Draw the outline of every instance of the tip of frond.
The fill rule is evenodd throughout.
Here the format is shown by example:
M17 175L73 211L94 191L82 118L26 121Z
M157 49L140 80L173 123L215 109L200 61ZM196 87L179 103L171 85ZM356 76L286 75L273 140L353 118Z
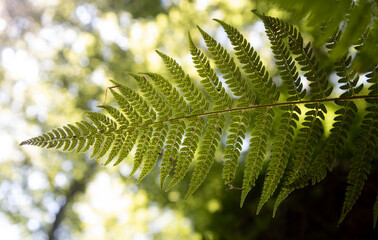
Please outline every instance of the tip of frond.
M188 31L188 36L189 44L192 45L194 44L191 36L190 31Z
M251 9L251 12L260 18L263 16L263 15L259 13L257 9L253 9L252 11Z
M136 182L136 184L140 183L145 177L147 174L143 174L143 170Z
M197 25L197 29L202 33L200 34L204 34L205 32L202 28Z
M166 56L166 55L158 50L155 50L155 51L158 55L162 57Z
M191 197L194 192L195 191L188 191L185 196L184 199L184 201L186 201Z
M240 207L241 209L243 206L245 201L248 194L251 189L251 187L248 187L243 185L243 188L241 196Z
M340 217L340 218L337 224L337 227L339 227L339 226L344 220L347 214L345 213L343 213Z
M275 208L273 209L272 218L274 218L276 214L277 208Z
M164 190L166 192L167 192L176 185L177 182L175 182L172 180L169 184Z
M27 145L27 141L23 141L18 145L20 146Z
M259 202L256 212L256 215L260 215L259 214L261 210L264 205L265 204L260 202L262 201Z
M131 178L133 176L137 169L133 169L129 175L128 178Z
M242 208L244 204L246 198L246 194L244 194L242 193L240 204L240 208Z
M126 74L132 77L136 80L140 79L140 76L137 74L131 72L127 72Z
M164 190L164 181L160 180L160 189L163 190Z

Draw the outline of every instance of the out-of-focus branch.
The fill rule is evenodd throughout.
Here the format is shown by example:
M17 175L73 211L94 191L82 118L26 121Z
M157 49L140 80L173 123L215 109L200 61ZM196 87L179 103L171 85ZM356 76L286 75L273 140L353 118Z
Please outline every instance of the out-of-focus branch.
M88 163L88 167L85 172L83 178L78 180L74 180L68 190L66 195L66 199L65 203L61 206L58 212L55 217L55 220L51 226L51 227L48 233L48 239L51 240L57 239L56 238L55 232L59 227L64 218L65 213L68 205L73 201L75 196L80 193L84 192L91 179L94 175L96 171L97 165L96 161L90 161L92 162Z

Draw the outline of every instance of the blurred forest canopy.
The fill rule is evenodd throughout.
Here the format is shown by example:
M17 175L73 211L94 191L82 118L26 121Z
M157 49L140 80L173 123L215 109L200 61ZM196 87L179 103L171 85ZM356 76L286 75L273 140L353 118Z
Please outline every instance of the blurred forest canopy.
M250 0L231 1L223 0L190 1L168 0L78 0L2 0L0 4L0 49L1 53L0 82L0 203L0 233L12 239L241 239L268 238L362 238L378 234L372 227L371 208L377 192L378 173L376 164L372 166L369 184L365 188L359 201L342 226L336 228L345 189L345 177L348 167L340 161L329 178L313 188L299 191L285 202L276 218L271 218L272 202L268 202L268 209L256 217L255 213L262 185L262 176L242 209L238 205L240 195L234 191L225 191L220 176L222 171L221 156L216 155L217 159L205 184L187 203L182 200L189 178L167 194L159 189L158 171L154 170L150 176L136 186L135 179L127 178L131 170L131 157L124 165L104 168L86 154L63 153L32 148L18 148L20 141L65 124L83 119L83 110L97 111L96 106L103 101L105 88L111 85L110 78L123 82L133 88L137 87L125 77L125 72L156 72L165 74L163 63L154 50L158 49L179 60L187 73L196 77L188 51L187 32L190 31L195 42L200 42L195 26L201 26L227 48L232 48L220 26L210 19L217 18L239 29L252 43L273 76L278 74L274 67L274 60L261 23L249 10L256 9L267 15L278 17L298 26L307 41L312 41L320 58L325 55L324 44L340 25L344 32L340 47L333 52L335 59L343 55L370 26L365 45L356 57L355 70L362 74L378 63L377 3L371 0L346 1L330 0L309 1L279 0L254 1ZM325 70L332 71L326 61L324 56ZM350 10L353 1L357 6Z

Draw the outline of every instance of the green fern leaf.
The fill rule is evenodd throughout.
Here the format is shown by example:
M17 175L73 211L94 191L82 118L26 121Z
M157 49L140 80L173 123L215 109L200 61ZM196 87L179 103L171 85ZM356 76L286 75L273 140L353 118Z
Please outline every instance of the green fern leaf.
M269 103L277 101L279 97L279 93L276 88L273 82L261 61L259 56L248 41L244 37L237 29L229 25L218 19L213 19L222 25L228 36L231 42L234 47L235 53L239 61L244 65L242 68L247 73L247 77L251 80L253 87L258 94L259 98Z
M209 122L208 120L208 125L204 134L202 142L199 151L198 161L195 167L190 183L188 191L185 197L186 200L193 194L202 183L205 179L214 161L214 157L216 149L221 139L222 132L225 123L225 119L223 115L219 114L218 116L208 116Z
M203 86L209 95L211 99L215 102L215 106L211 108L213 111L217 111L226 109L231 106L231 98L226 92L218 78L215 72L210 66L210 62L207 58L194 44L191 38L190 34L188 34L191 55L199 76L203 78L201 81L202 86Z
M85 152L89 150L90 147L94 144L95 140L95 138L89 136L94 136L97 132L97 131L96 127L92 125L85 121L81 121L81 123L89 130L85 131L84 130L82 131L88 134L85 134L89 137L86 138L87 140L83 150L81 150L81 152Z
M142 123L142 117L139 115L125 98L112 89L110 89L111 92L114 97L115 100L119 106L121 110L125 115L129 121L131 126L135 126L141 123Z
M105 137L102 135L97 135L99 136L95 136L95 141L93 146L93 150L91 155L90 158L94 158L100 151L103 143L105 141Z
M183 179L187 172L192 161L194 157L194 154L198 146L199 140L205 125L204 119L200 117L194 117L189 120L188 128L186 130L185 138L183 142L177 159L174 173L173 178L165 190L167 191L170 189Z
M153 168L156 164L157 158L161 154L164 142L167 134L168 127L165 123L161 123L153 126L153 134L143 160L143 166L141 174L137 182L140 182ZM132 73L128 73L136 80L146 102L149 103L158 115L157 121L164 121L171 117L172 113L165 101L145 78Z
M180 145L185 132L186 126L184 121L172 121L167 134L167 139L165 143L165 151L161 162L160 175L160 185L162 189L164 184L164 183L170 172L173 166L173 161L177 158ZM159 91L170 106L174 113L174 117L182 117L189 113L189 106L183 98L179 93L177 89L172 86L165 78L158 74L150 73L145 74L150 77L154 85Z
M355 122L359 105L352 102L357 99L365 99L367 107L348 174L348 185L339 223L344 219L359 197L369 173L377 149L378 129L378 97L377 66L367 77L369 95L358 95L362 90L367 91L362 84L358 85L359 75L351 57L347 56L336 62L335 70L339 78L338 82L343 93L338 98L329 98L332 91L327 75L309 43L305 44L301 35L295 27L279 19L255 13L264 23L275 59L278 72L284 83L283 92L287 97L286 101L277 103L280 94L257 53L251 45L237 29L219 20L215 20L222 26L231 42L240 65L236 64L230 53L208 34L198 27L216 68L212 68L211 60L194 43L189 33L189 48L195 68L201 79L199 87L175 60L158 51L173 81L169 81L159 74L151 73L136 74L128 73L138 85L138 91L112 80L115 86L109 88L119 108L106 105L98 106L108 113L88 112L87 116L90 121L82 121L60 127L20 143L65 151L84 152L93 147L91 157L97 158L106 157L105 166L116 159L114 166L123 161L135 147L135 152L131 176L141 168L138 183L157 165L160 158L160 187L168 191L185 177L193 162L194 168L185 198L186 200L199 188L206 178L214 161L222 136L226 137L222 178L232 190L241 154L243 140L251 128L251 134L242 183L241 206L261 173L265 160L269 160L257 213L279 188L273 212L273 217L280 203L294 191L307 185L310 181L314 184L322 180L330 170L337 153L341 152ZM322 123L325 119L329 101L338 104L330 133L320 154L314 157L315 145L319 144L323 129ZM310 88L308 100L304 99L306 92L302 85L297 66L301 68ZM299 104L304 104L304 118L298 131L297 122L301 113ZM337 47L340 36L338 32L328 46ZM374 226L377 220L378 209L378 195L374 208ZM232 96L226 92L226 86L231 90ZM273 125L276 130L271 138ZM172 174L170 181L166 184L167 178ZM271 143L273 150L267 149ZM225 84L220 80L222 74ZM270 152L270 159L265 158Z
M139 136L140 136L139 139L136 149L136 151L133 164L133 168L129 176L131 176L138 170L142 163L144 155L147 150L150 143L151 137L153 133L153 129L152 127L148 127L146 128L141 130Z
M251 105L255 102L255 97L248 83L242 78L241 73L239 69L236 65L233 59L223 47L213 38L199 27L197 26L200 32L204 39L209 51L213 57L214 61L216 65L219 69L220 73L225 74L222 78L226 79L226 83L232 92L235 96L239 97L237 105L239 107L245 107Z
M171 75L178 87L183 93L186 100L190 103L192 111L191 113L192 115L201 113L205 112L208 108L209 104L202 92L198 88L193 82L188 75L184 72L182 68L175 60L160 52L156 51L162 59Z
M285 171L293 142L294 134L294 130L297 126L294 120L298 120L298 114L301 113L299 108L294 106L281 108L286 112L281 117L280 124L276 136L273 141L273 147L270 160L268 166L260 201L257 208L257 213L259 213L262 207L274 193ZM304 91L295 65L284 41L285 34L281 32L277 32L270 28L270 25L266 24L266 33L272 45L272 49L280 75L288 89L289 96L287 101L300 101L305 95L305 89Z
M139 131L136 131L132 129L131 130L127 129L122 136L122 140L124 144L123 143L119 152L118 158L114 164L113 166L115 166L119 164L120 162L126 158L132 149L135 144L135 143L137 140Z
M153 168L156 164L157 159L160 154L161 154L163 146L166 136L168 128L169 127L165 124L157 124L156 126L148 147L144 158L142 171L137 181L138 184Z
M255 96L247 82L241 77L241 72L237 67L232 57L228 53L215 39L198 27L199 30L204 39L209 51L221 73L225 74L223 77L234 95L238 97L236 105L240 107L245 107L255 103ZM236 169L241 149L239 146L240 139L230 134L228 137L225 156L225 164L223 170L223 175L228 185L232 182ZM236 114L236 115L230 130L232 132L238 131L239 135L245 136L247 126L241 127L243 123L247 124L249 122L246 120L247 114L241 114ZM236 121L240 120L240 122Z
M125 116L117 109L111 106L107 105L101 105L97 107L99 107L105 109L116 121L120 127L121 128L127 128L127 127L129 124L129 122Z
M144 98L155 110L158 115L157 121L162 121L166 120L171 117L172 113L172 112L162 97L153 87L145 77L142 77L132 73L129 73L136 81L142 93Z
M348 185L347 187L339 224L342 222L353 206L361 193L367 178L370 172L371 162L378 147L378 141L376 141L378 134L378 100L374 99L368 100L367 98L368 106L366 109L367 113L364 118L361 128L361 132L357 141L355 150L351 161L350 170L347 179ZM371 73L366 76L370 79L366 81L373 84L369 88L369 95L378 94L378 66Z
M225 160L222 173L222 177L227 185L231 188L233 185L233 180L235 176L242 148L242 142L245 138L245 134L247 131L247 127L249 124L249 116L248 112L239 112L232 118L231 123L229 129L229 134L227 138L226 145L224 152L224 160Z
M131 106L140 116L144 122L145 123L149 123L153 122L156 118L156 114L154 110L148 106L148 105L144 99L138 94L129 88L118 84L117 90L121 93L124 99L123 101L117 102L120 107L122 108L120 104L125 104L125 102L129 103L124 107L127 108L129 107L127 105ZM110 89L114 97L116 97L117 93L112 89ZM117 83L113 81L116 85Z
M293 120L298 118L297 114L301 114L299 108L295 107L290 107L286 110L290 111L283 114L280 123L281 123L277 132L277 137L274 138L272 151L266 174L266 176L260 200L257 209L257 215L263 206L269 199L273 194L278 186L282 177L284 174L289 157L294 137L294 130L297 126L295 121Z
M312 184L319 182L326 177L327 171L331 171L333 162L336 157L336 153L341 151L348 132L353 122L354 122L357 111L357 106L352 102L345 102L337 101L336 104L342 107L335 112L337 116L334 118L334 122L325 146L321 152L312 163L306 177L312 180ZM339 77L340 88L347 90L339 97L342 98L356 96L360 90L362 86L356 87L359 78L357 73L351 70L351 57L344 57L336 62L336 72ZM338 33L333 40L334 44L337 44ZM299 181L305 181L308 179L302 179Z
M294 191L294 188L292 187L286 187L281 189L275 201L275 203L273 209L273 217L275 217L278 207L284 199L286 199L290 194L290 193Z
M328 80L326 75L324 71L320 66L319 60L317 58L314 54L310 42L304 45L303 38L296 28L292 25L285 22L279 19L259 14L255 11L253 12L261 18L265 26L271 30L276 32L281 33L281 37L288 37L289 41L289 48L291 52L298 56L294 59L302 66L302 70L306 73L304 75L307 79L309 81L309 85L313 93L311 99L323 99L329 96L332 91L332 87L328 87Z
M177 117L182 117L189 113L189 106L183 98L184 97L180 96L179 91L169 83L169 81L162 76L158 74L152 73L146 73L147 77L148 75L152 81L154 85L164 97L164 98L170 106L175 113L174 116Z
M249 192L254 185L256 180L261 172L267 149L267 142L270 135L270 132L273 125L273 121L275 114L271 108L265 108L256 110L257 115L255 125L253 129L251 134L252 138L250 140L249 146L244 173L243 182L243 187L241 198L240 206L243 206L246 197Z
M177 158L179 150L179 149L184 133L186 127L184 121L176 121L171 124L170 129L168 133L167 139L165 147L165 151L161 162L160 175L160 187L163 188L164 184L164 183L170 172L173 166L173 161Z
M116 134L113 139L114 143L112 143L112 147L107 159L104 164L104 166L105 166L111 162L118 154L120 152L121 148L124 144L125 136L122 134Z

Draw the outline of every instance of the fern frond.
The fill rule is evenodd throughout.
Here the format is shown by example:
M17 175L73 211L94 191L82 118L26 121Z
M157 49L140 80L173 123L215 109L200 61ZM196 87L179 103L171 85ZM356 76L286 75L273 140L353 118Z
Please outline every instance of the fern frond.
M194 117L189 119L189 123L186 131L185 138L182 144L175 167L173 178L165 190L167 191L170 189L183 179L187 172L192 161L194 157L194 154L198 146L199 140L205 125L204 119L200 117Z
M227 94L215 72L210 66L210 62L207 58L194 44L189 33L188 35L189 41L190 50L194 64L199 76L203 78L200 82L209 95L211 99L215 102L214 107L211 107L213 111L223 110L230 107L232 102L231 97Z
M294 59L299 63L305 73L304 75L307 79L312 92L311 97L312 100L320 99L324 99L330 95L332 91L332 87L328 87L328 80L324 71L320 66L319 61L314 54L310 43L304 45L302 36L294 26L276 18L269 17L256 13L263 21L265 26L271 31L270 37L277 32L276 36L284 37L288 37L288 45L291 52L298 56ZM310 165L315 143L319 140L322 133L322 125L320 119L324 119L324 114L327 112L324 104L316 103L318 104L308 104L304 105L309 109L305 114L306 115L305 120L295 143L296 148L294 151L293 164L291 164L285 179L286 185L290 185L293 184L307 173Z
M119 95L115 90L111 89L110 88L111 92L112 93L116 100L121 109L124 107L120 105L125 105L125 108L128 108L128 104L130 106L140 115L141 119L144 123L149 123L153 122L156 118L156 113L153 109L149 107L147 103L139 94L135 92L131 89L125 86L121 85L118 84L117 90L123 95L121 96ZM120 97L124 98L123 100L119 100L117 101L117 98L120 99ZM127 117L129 114L126 113ZM112 82L116 83L115 81Z
M208 126L204 134L202 143L199 152L198 163L195 168L190 184L188 192L185 198L188 198L200 185L206 177L210 168L213 163L216 148L219 143L225 123L225 117L222 115L208 117ZM215 103L211 110L216 111L227 109L231 106L231 97L227 94L215 72L211 67L208 59L194 44L189 33L189 41L190 49L195 67L200 77L202 77L201 83L202 85L208 93L210 97Z
M261 61L259 56L248 41L244 37L237 29L233 27L218 19L213 19L217 22L220 23L226 32L231 42L234 47L235 53L238 59L243 65L242 69L247 73L247 77L250 79L254 89L257 94L259 99L263 100L268 103L276 102L279 97L279 93L276 88L276 87Z
M92 121L99 131L100 132L104 133L107 132L111 132L117 129L117 125L115 121L112 120L112 119L101 113L95 112L87 112L87 118L88 118ZM68 137L72 136L72 132L68 129L65 128L66 132Z
M279 206L282 202L284 200L295 190L293 187L282 187L284 188L280 189L279 193L275 201L273 209L273 213L272 216L275 217L277 210Z
M358 95L364 85L357 86L359 78L351 57L347 56L337 61L335 70L339 78L340 89L346 91L337 97L329 98L332 91L328 78L313 50L310 43L304 44L302 36L295 27L279 19L255 13L263 22L272 48L279 74L283 81L288 96L286 101L278 102L280 93L255 50L238 30L220 20L216 20L224 29L233 46L240 64L236 64L230 53L208 34L198 27L216 68L212 68L210 59L194 43L189 33L189 48L195 68L200 78L200 84L196 84L174 59L158 51L173 81L155 73L129 74L138 85L138 91L112 80L115 86L109 88L118 106L100 105L107 115L96 112L87 113L88 120L66 125L20 143L65 151L85 152L92 147L91 157L100 158L105 156L104 166L115 160L115 166L125 159L131 151L135 149L133 165L130 176L139 171L138 183L151 172L160 158L160 187L168 191L184 178L193 164L194 168L185 198L186 200L199 188L206 178L214 161L222 137L226 137L222 177L226 185L233 188L243 142L249 128L251 133L242 182L241 206L261 173L266 159L267 169L261 196L257 208L257 215L268 200L279 190L273 212L274 216L280 203L295 190L306 186L310 181L314 184L322 180L330 170L337 153L342 151L351 128L355 124L358 107L353 101L359 99L365 99L367 107L351 162L345 199L339 223L344 219L359 197L369 173L378 146L378 99L377 66L367 77L369 95ZM326 106L331 102L338 104L331 132L320 154L314 157L315 146L319 144L327 111ZM301 68L310 85L309 99L304 99L306 92L302 85L297 66ZM304 104L304 119L298 132L300 104ZM378 209L378 195L374 207L374 226L377 220ZM329 46L335 47L340 36L336 34ZM226 92L226 86L231 90L232 96ZM271 138L273 126L277 129ZM265 158L269 152L270 159ZM271 143L272 149L267 149Z
M271 108L265 108L256 110L257 115L255 125L252 131L249 146L244 173L243 182L243 187L241 198L240 206L243 205L246 197L249 192L254 185L262 169L267 149L267 143L273 123L275 115Z
M301 112L299 108L295 106L281 108L286 112L281 117L280 124L276 136L273 141L273 148L268 166L261 196L257 209L257 213L259 213L262 207L274 193L284 174L293 143L294 135L294 129L297 128L296 121L300 118L297 116L301 114ZM288 89L289 96L286 101L300 101L305 95L306 91L303 87L296 66L284 41L285 34L276 31L268 24L266 24L266 33L271 44L273 53L276 60L276 64L280 75Z
M188 74L186 74L182 68L175 60L164 54L158 51L156 51L162 59L171 75L178 87L183 93L186 100L190 103L192 111L191 114L195 114L202 113L208 110L209 104L202 92L198 88L190 78Z
M93 150L91 155L90 158L95 158L93 157L97 156L101 149L102 145L105 140L105 137L103 135L99 135L94 137L95 141L93 146Z
M214 161L214 157L216 149L221 139L222 132L225 123L225 119L223 115L219 114L218 116L208 116L207 118L209 119L207 127L202 140L197 159L198 161L194 169L187 194L186 193L185 199L188 199L197 189L202 183L205 179Z
M142 171L137 182L140 182L153 168L156 164L156 162L162 151L166 136L167 135L168 127L166 123L160 123L162 124L157 124L152 127L153 131L153 134L146 152L142 158L143 166ZM144 77L131 73L129 73L136 81L142 93L144 98L149 105L153 108L158 115L157 120L162 121L166 120L172 116L172 112L162 97Z
M80 121L82 122L76 122L76 124L79 128L83 134L84 136L89 135L96 132L97 131L95 127L84 121ZM94 140L93 139L79 138L78 141L79 141L78 145L76 149L76 153L82 152L86 152L89 148L94 142ZM55 137L57 137L59 136L59 132L55 130L52 131L52 132ZM86 126L89 125L90 127ZM94 132L93 130L94 127Z
M323 129L322 124L319 118L322 118L324 121L324 115L320 112L322 111L317 105L314 110L311 110L306 113L305 121L302 124L304 127L300 129L300 131L294 144L295 147L291 164L289 164L287 168L287 172L283 179L284 181L284 187L280 190L285 192L280 194L276 201L275 208L293 191L298 188L303 187L307 185L302 182L298 180L305 176L307 173L311 163L311 158L313 154L316 144L319 140ZM311 108L314 106L308 106Z
M272 31L279 33L283 37L288 37L289 43L289 48L291 52L298 56L294 59L301 65L302 69L305 73L304 75L307 79L312 92L312 99L323 99L329 96L332 91L332 87L328 87L328 80L326 75L322 67L320 67L320 63L318 59L313 52L310 41L304 46L303 38L299 31L294 26L283 21L277 18L262 15L254 11L254 12L264 23L264 25Z
M117 125L116 122L111 119L103 114L95 112L87 112L87 116L94 124L99 130L99 132L103 134L95 136L95 141L93 151L91 157L92 158L96 158L98 159L105 155L106 153L110 148L113 142L115 137L113 132L117 129ZM72 133L67 132L67 129L65 129L69 137Z
M162 189L164 184L164 183L170 172L173 166L173 160L177 158L179 147L186 128L184 121L176 121L171 123L169 130L167 134L167 138L165 147L165 151L162 159L160 171L160 185ZM184 116L189 113L189 106L180 94L178 90L174 87L162 76L158 74L152 73L145 73L151 80L156 88L157 88L164 98L163 100L167 102L170 106L169 112L169 116L171 116L173 111L175 117L179 117ZM160 114L164 114L164 108L156 107L162 109ZM150 151L150 155L153 155L153 147ZM151 141L157 142L157 139ZM144 82L148 80L143 79ZM154 93L155 96L158 93ZM164 121L165 117L162 118ZM140 81L142 82L142 78Z
M130 126L136 126L144 121L146 123L150 123L156 118L156 114L139 95L130 89L117 83L120 86L117 88L122 94L117 93L115 90L111 89L110 90L120 108L130 122ZM128 154L137 140L139 135L140 135L139 141L137 147L132 170L130 176L134 174L141 164L143 159L143 155L149 142L150 138L152 134L152 128L148 128L146 129L136 129L132 132L128 131L127 136L125 140L130 141L130 145L123 145L120 150L119 158L114 165L119 164ZM96 146L97 139L94 145ZM101 139L97 140L101 142ZM109 161L105 162L109 164Z
M236 65L232 57L228 53L215 39L198 27L199 30L204 39L209 51L213 58L215 63L219 69L220 73L226 74L223 77L234 95L240 97L237 101L237 106L242 107L252 105L255 101L255 96L249 85L241 75L239 68ZM248 123L246 119L249 115L246 113L239 113L234 116L233 123L230 128L229 132L238 132L238 137L232 134L228 136L227 143L227 152L225 152L225 162L223 170L223 178L225 179L226 183L231 185L236 169L241 150L239 142L241 141L240 136L245 136Z
M368 175L370 172L371 162L378 147L378 99L367 99L368 105L366 109L367 113L365 116L361 126L361 132L356 142L356 147L351 161L350 170L347 179L348 185L347 187L339 224L342 222L353 206L359 197L361 193ZM373 84L369 88L369 95L378 94L378 66L371 73L366 76L370 79L366 81Z
M288 89L288 94L291 96L286 100L291 101L295 101L304 98L306 91L303 87L298 72L297 68L288 49L287 45L284 41L286 35L281 31L276 31L276 29L272 28L270 24L264 22L266 29L266 33L270 42L272 45L272 51L276 60L276 64L280 75L284 83Z
M67 126L63 126L65 127L55 129L49 132L43 134L37 137L32 138L27 140L20 143L20 146L27 145L42 147L59 149L64 145L65 145L63 149L65 152L69 147L74 139L78 138L83 137L81 131L79 135L73 135L71 130Z
M186 127L185 121L172 121L170 123L169 130L167 134L167 138L165 144L165 151L161 162L160 175L160 187L163 188L164 183L170 172L173 166L173 161L177 158L180 146ZM159 91L170 106L171 110L173 110L175 117L180 117L184 116L189 113L189 106L180 94L178 90L169 83L165 78L158 74L152 73L146 73L146 75L150 77L154 85Z
M155 111L158 115L157 119L158 121L162 121L166 120L171 117L172 117L172 111L166 103L162 96L158 93L148 81L145 77L140 76L136 75L138 74L128 73L130 75L135 79L139 88L142 93L144 98Z
M156 164L157 159L158 157L162 152L163 147L165 140L167 134L168 128L167 124L156 124L155 127L154 132L151 139L144 158L142 171L137 181L138 184L153 168Z
M235 96L239 97L237 104L238 107L243 107L248 106L253 104L255 100L255 96L251 89L249 85L242 76L240 70L236 65L233 59L223 47L213 38L199 27L197 26L200 32L204 39L210 53L211 54L216 65L219 69L220 73L225 74L222 78L226 79L226 83L232 92Z
M132 170L129 176L131 176L138 170L142 163L144 155L147 150L150 143L151 138L153 133L153 128L151 127L147 127L137 132L140 132L139 135L138 143L136 147L135 158L134 156L133 166Z
M89 135L88 136L90 135L93 136L97 131L96 127L85 121L81 121L82 124L86 126L89 132L85 135ZM83 150L81 151L84 152L85 152L94 144L95 140L94 138L89 138L89 140L88 138L85 146Z
M317 109L306 112L305 122L302 123L304 127L300 129L300 133L298 134L298 138L296 142L295 147L293 159L293 168L289 170L288 179L287 177L288 184L294 183L296 179L298 179L306 173L310 164L311 157L315 148L316 144L319 140L323 130L322 124L320 118L324 119L323 115L319 118L315 117L318 115L316 112L320 112L320 109L316 108Z
M154 85L164 97L164 98L170 106L175 113L174 116L176 117L180 117L184 116L189 113L189 106L181 95L180 95L178 90L174 87L172 85L169 81L162 76L158 74L154 73L146 73L147 77L148 75L152 81Z
M97 107L105 109L115 120L118 124L119 125L119 129L123 128L127 128L129 126L129 122L125 116L117 109L111 106L107 105L100 105Z
M119 131L119 130L127 128L129 124L129 122L123 114L115 108L107 105L100 105L99 107L104 109L115 119L119 126L118 129L117 133L115 137L114 145L104 165L106 165L112 161L118 154L121 150L123 145L124 145L125 137L121 131ZM88 127L85 127L87 126L81 123L77 123L77 124L82 130L83 131L89 131L84 129ZM77 152L80 151L81 147L81 146L77 148ZM79 145L83 145L83 144L80 140L79 138ZM92 139L88 139L89 142ZM99 159L100 155L100 153L98 157Z
M331 171L333 162L336 157L336 153L341 151L350 128L355 119L357 111L357 106L352 102L346 102L336 101L337 106L338 105L342 107L335 112L337 116L334 118L334 122L330 131L331 133L327 140L325 146L321 152L312 163L307 174L306 179L302 179L299 181L307 181L307 179L311 180L313 185L314 184L321 181L326 177L327 171ZM340 88L347 91L340 96L340 98L355 96L359 93L363 86L362 84L358 87L356 87L359 78L356 72L351 69L351 57L345 57L336 62L336 73L341 78L337 81L341 84Z
M247 127L249 124L249 116L248 112L243 111L236 114L234 114L229 127L229 133L227 137L226 146L224 152L224 164L222 173L222 177L225 182L225 184L231 187L233 186L233 180L235 176L242 148L242 142L245 138L245 134L247 131Z
M127 118L129 121L131 126L135 126L139 124L143 121L141 116L135 110L125 98L121 95L112 89L110 89L111 92L114 97L115 100L121 110Z
M118 155L118 159L116 161L113 166L115 166L119 164L120 162L126 158L132 149L136 142L138 137L139 131L134 131L132 128L131 130L127 129L122 136L122 140L120 140L124 143L122 144Z
M285 171L290 154L293 142L294 136L294 130L297 126L295 120L298 120L298 114L300 114L300 109L297 107L288 107L282 117L280 121L280 125L277 131L277 135L273 141L273 146L270 159L267 170L263 188L260 200L257 209L257 213L259 213L264 204L268 201L275 191Z
M160 175L160 187L163 188L164 184L164 183L170 172L174 164L173 162L174 162L178 155L181 142L182 142L182 138L184 135L185 130L186 126L184 121L175 121L170 125L170 129L167 135L167 138L165 147L165 151L161 162Z

